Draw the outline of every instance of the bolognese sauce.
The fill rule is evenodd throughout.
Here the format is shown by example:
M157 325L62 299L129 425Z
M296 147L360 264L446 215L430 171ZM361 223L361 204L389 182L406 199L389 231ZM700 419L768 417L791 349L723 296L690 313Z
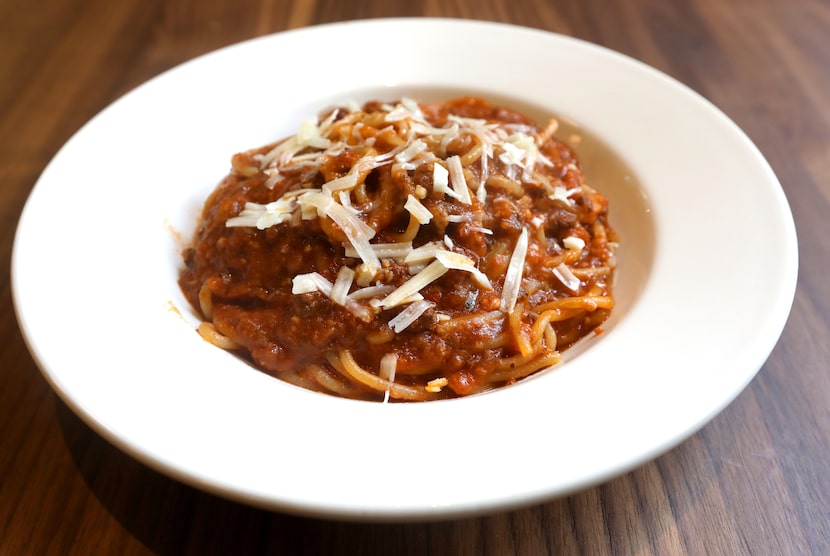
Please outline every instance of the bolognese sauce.
M561 352L593 331L608 317L612 308L616 237L608 222L608 201L587 184L574 151L555 136L556 119L541 127L525 115L478 98L465 97L441 103L419 103L410 99L334 108L303 123L295 136L232 156L231 170L206 201L194 241L185 251L179 285L204 320L198 331L210 342L237 351L266 373L303 387L340 396L369 400L429 400L464 396L507 385L558 363Z

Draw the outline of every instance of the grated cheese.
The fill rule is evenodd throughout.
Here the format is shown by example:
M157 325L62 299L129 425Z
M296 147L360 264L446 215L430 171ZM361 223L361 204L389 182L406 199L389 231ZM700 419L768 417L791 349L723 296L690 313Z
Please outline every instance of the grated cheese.
M423 114L418 103L414 99L407 97L402 97L400 102L410 113L413 119L425 123Z
M450 141L462 132L474 136L481 145L482 149L481 162L481 173L476 190L476 198L483 203L486 199L486 181L489 174L489 160L493 158L495 146L506 138L506 133L496 124L488 124L486 120L460 117L452 115L447 119L458 127L458 131L453 138L446 138L442 142L442 146L445 150Z
M397 122L407 120L411 116L411 112L407 108L401 104L397 106L393 107L387 105L390 110L386 115L384 119L388 122Z
M331 141L321 135L321 130L316 118L312 119L308 119L302 122L296 136L296 141L298 146L303 148L309 146L321 149L326 149L331 145Z
M355 163L347 174L338 178L333 179L322 186L322 190L330 194L336 191L347 189L353 189L359 180L375 168L385 164L390 157L384 157L364 156Z
M585 242L581 238L574 236L569 236L563 239L563 243L564 247L569 250L580 251L585 247Z
M569 267L562 262L553 269L553 273L566 287L572 291L577 292L581 286L581 282L579 278L575 276Z
M435 258L435 254L437 251L442 249L442 244L436 241L432 241L410 251L403 260L407 264L414 264L426 262Z
M471 214L463 214L461 215L448 215L446 218L447 221L453 223L458 223L465 222L471 220Z
M371 309L360 303L347 297L343 298L335 288L345 289L347 291L351 284L350 279L345 276L341 278L344 266L338 276L334 285L323 276L316 272L298 275L292 279L292 294L298 294L319 292L325 295L334 302L340 304L361 320L365 322L370 322L374 318L374 314ZM342 299L343 303L338 303L335 298ZM349 286L345 285L347 278L349 281ZM340 285L336 285L339 281Z
M229 218L226 222L226 227L256 227L259 220L265 213L265 205L251 202L247 202L240 214L235 217Z
M380 302L381 307L388 308L404 303L409 296L418 292L424 287L445 274L448 270L445 266L438 261L434 261L387 296Z
M380 362L378 374L380 378L386 380L390 383L385 392L383 403L388 403L390 393L391 383L394 383L396 374L396 370L398 357L396 353L392 352L384 355L381 359Z
M354 279L355 271L343 265L339 270L329 296L331 300L341 306L345 306L348 298L348 294Z
M292 281L292 294L310 293L318 291L329 297L333 286L331 282L317 272L302 274L295 276Z
M423 300L423 295L419 292L415 292L401 300L400 305L407 305L411 303Z
M415 139L402 151L395 156L395 160L401 163L408 162L427 149L427 144L420 139Z
M396 288L393 285L379 284L378 285L362 287L348 294L349 299L356 300L361 300L372 299L387 295Z
M344 206L338 203L329 195L320 191L307 193L300 196L298 200L301 206L314 207L319 217L327 216L337 224L346 236L350 243L364 263L373 268L380 268L380 262L369 241L375 234L374 230Z
M396 353L392 352L386 354L381 358L379 372L379 376L384 379L393 382L395 378L397 362L398 357Z
M379 259L385 259L404 260L413 250L411 241L406 242L384 243L370 244L370 247ZM344 246L345 248L345 256L350 257L359 258L359 254L355 248L348 244Z
M276 201L264 205L257 203L247 202L240 214L227 220L226 227L256 227L261 230L290 220L297 207L297 198L305 193L314 190L304 189L291 192L285 195Z
M458 124L454 123L450 128L446 128L446 132L443 137L441 141L440 148L441 153L445 154L450 143L456 139L460 136L460 130Z
M472 203L468 186L463 170L463 166L460 158L457 154L446 160L450 177L450 181L452 189L447 191L448 195L452 191L455 193L450 195L455 197L462 203L468 205Z
M549 195L549 198L553 200L557 200L569 206L573 206L574 202L570 197L576 193L580 191L580 189L576 188L568 190L560 186L554 188L553 193Z
M359 214L359 211L355 208L353 206L351 202L351 192L347 190L343 190L338 193L338 198L341 205L346 208L355 215Z
M349 172L348 174L330 181L323 185L322 189L329 194L337 191L353 189L356 185L358 180L358 175L353 172Z
M472 226L471 225L470 230L479 232L487 235L491 235L493 234L493 230L486 228L478 226Z
M297 134L281 142L270 151L260 158L260 166L263 170L276 160L280 165L284 165L290 161L297 153L309 147L320 149L328 149L331 145L331 141L322 136L321 126L318 126L317 118L304 120L300 125Z
M506 273L502 291L501 306L501 310L506 313L511 314L517 301L521 285L523 271L528 245L528 236L527 229L523 228L510 259Z
M434 191L440 194L444 194L447 190L447 186L449 185L448 170L436 161L433 165L433 187Z
M437 393L441 391L443 387L447 386L448 382L448 379L444 377L440 377L435 379L428 382L425 388L428 392Z
M523 161L526 154L526 151L513 143L506 143L502 145L502 152L499 158L503 163L510 165L523 165Z
M417 198L410 194L407 198L404 208L421 224L425 224L429 223L433 216L432 214Z
M475 267L474 261L468 257L460 253L440 249L436 251L434 255L436 260L440 262L445 268L465 271L471 273L476 282L481 286L487 289L492 289L492 286L488 278L485 274Z
M283 179L283 175L275 169L269 169L271 168L263 170L268 177L264 185L269 189L273 189L276 184Z
M489 165L488 161L492 154L492 147L489 150L485 149L485 151L480 158L481 172L478 187L476 191L476 196L479 202L484 203L486 199L487 192L486 187L486 180L489 174Z
M388 324L393 329L395 333L399 333L408 327L427 311L434 306L434 303L426 300L419 300L412 303L390 320Z

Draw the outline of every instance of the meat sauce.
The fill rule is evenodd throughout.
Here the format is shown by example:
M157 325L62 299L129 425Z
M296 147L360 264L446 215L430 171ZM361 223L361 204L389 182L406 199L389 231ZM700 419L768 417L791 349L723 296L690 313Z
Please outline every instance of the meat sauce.
M248 203L268 205L292 190L315 189L349 173L361 156L361 149L351 148L323 156L317 169L285 172L280 181L269 186L270 174L262 169L262 159L277 143L234 155L231 170L207 200L192 246L184 250L180 285L189 302L200 311L208 294L214 329L240 346L239 353L265 372L279 378L301 376L311 365L322 366L332 377L343 379L327 362L327 355L347 348L365 369L377 374L379 361L390 352L397 354L396 381L408 385L446 377L446 387L436 397L463 396L496 386L486 380L498 363L522 351L509 328L509 315L501 309L504 280L513 250L523 229L530 235L521 280L520 304L526 309L519 326L528 335L534 323L533 307L575 295L556 275L550 261L562 260L564 239L577 237L586 247L567 261L572 270L613 267L613 233L607 223L607 199L587 187L576 157L571 147L552 137L539 144L539 153L551 163L537 171L544 172L545 180L521 183L521 189L488 186L485 203L475 198L467 205L435 190L432 164L404 170L392 163L372 169L365 179L365 201L354 205L359 217L377 233L371 243L397 242L411 224L409 214L401 209L410 196L417 196L433 217L419 228L412 247L439 241L467 257L491 280L492 288L483 288L472 273L451 269L418 291L432 307L399 333L389 326L396 311L375 309L372 318L350 312L321 292L291 293L294 278L314 272L334 283L341 268L361 262L345 253L349 238L332 219L316 217L267 227L229 227L228 221L240 215ZM420 106L425 120L437 129L449 125L449 116L524 126L538 133L542 130L523 114L472 97L444 103ZM552 323L560 352L595 328L609 316L610 308L601 307ZM413 277L411 266L393 258L383 258L373 282L398 287ZM580 291L610 297L610 274L592 276L590 272L580 276ZM397 145L384 143L383 134L366 126L364 132L375 138L371 148L380 153L391 151ZM468 183L478 183L484 169L482 163L465 166ZM378 400L378 393L359 384L353 397ZM506 174L506 164L494 156L489 161L489 173ZM444 156L469 152L469 145L457 140L458 146L450 143ZM390 111L382 102L371 102L361 108L368 113ZM569 191L568 202L550 191Z

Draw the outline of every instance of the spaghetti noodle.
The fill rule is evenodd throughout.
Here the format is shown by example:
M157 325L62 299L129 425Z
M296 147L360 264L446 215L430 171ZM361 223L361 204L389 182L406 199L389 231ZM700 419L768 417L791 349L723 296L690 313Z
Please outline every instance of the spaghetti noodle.
M207 341L247 356L263 371L300 386L349 398L372 400L427 400L464 396L512 383L558 363L561 352L599 327L614 306L611 288L615 267L615 236L608 223L608 200L587 185L574 152L556 137L556 120L541 128L523 114L467 96L444 103L420 104L408 98L392 104L377 102L335 109L302 124L297 134L276 143L234 155L230 172L208 199L192 246L185 250L180 282L183 292L206 321L198 330Z

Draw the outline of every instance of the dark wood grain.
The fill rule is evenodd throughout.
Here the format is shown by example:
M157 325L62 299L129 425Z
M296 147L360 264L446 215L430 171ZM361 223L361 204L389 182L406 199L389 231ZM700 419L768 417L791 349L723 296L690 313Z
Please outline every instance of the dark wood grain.
M0 266L0 333L6 339L0 347L0 554L214 554L269 553L292 554L830 554L830 169L830 4L822 0L727 2L716 0L611 2L519 0L377 0L360 3L335 1L219 0L46 0L38 4L0 0ZM457 521L408 524L341 523L273 513L230 502L182 485L132 460L88 428L55 396L30 357L14 318L9 281L9 261L16 222L27 196L41 171L71 134L106 105L145 80L192 57L235 42L281 30L350 19L396 16L447 16L502 21L563 33L604 45L644 61L691 86L721 108L749 134L772 164L790 200L799 235L800 275L793 310L782 338L755 380L722 414L677 448L626 475L574 495L516 511Z

